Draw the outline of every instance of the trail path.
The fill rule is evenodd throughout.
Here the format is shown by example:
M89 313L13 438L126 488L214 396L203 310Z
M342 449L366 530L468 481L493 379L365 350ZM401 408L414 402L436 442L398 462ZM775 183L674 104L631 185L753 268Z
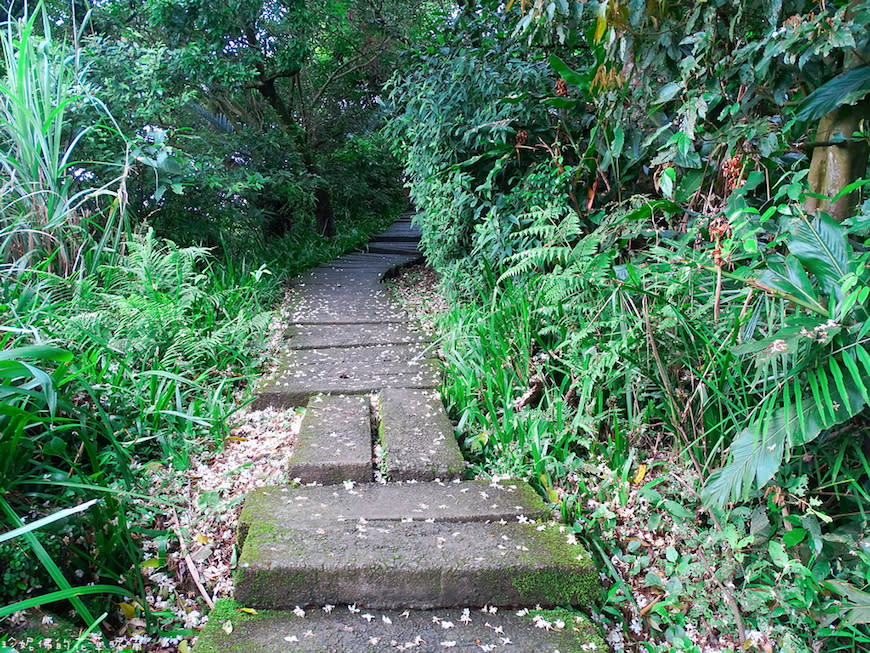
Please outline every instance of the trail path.
M553 606L586 606L597 593L598 574L586 553L560 525L548 523L548 509L527 483L513 478L496 482L464 480L465 464L438 393L441 371L423 332L394 305L381 282L391 271L418 259L419 233L407 215L371 241L366 251L346 255L301 277L279 366L258 385L256 407L308 405L288 471L294 485L263 488L248 495L239 520L235 602L219 600L195 648L196 653L255 652L262 653L414 650L419 651L583 651L606 648L595 630L584 618Z

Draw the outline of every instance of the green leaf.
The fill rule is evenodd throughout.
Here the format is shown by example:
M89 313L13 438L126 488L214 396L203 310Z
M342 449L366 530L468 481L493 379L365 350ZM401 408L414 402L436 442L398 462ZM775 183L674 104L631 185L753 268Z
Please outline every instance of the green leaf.
M645 577L645 582L647 587L652 587L662 589L664 589L664 583L662 579L656 574L652 572L648 572Z
M816 120L843 105L853 105L870 92L870 66L861 66L836 76L808 95L799 108L796 117L800 120Z
M653 103L654 105L666 103L672 99L684 89L682 83L670 82L660 89Z
M55 347L39 345L31 345L22 347L0 350L0 360L11 360L23 358L33 358L41 361L68 362L73 359L73 354L66 350Z
M806 419L803 409L803 399L802 390L799 380L796 376L793 380L793 393L795 401L795 412L798 418L798 432L799 438L792 438L796 442L801 442L805 441L807 432Z
M672 500L666 499L663 503L663 507L674 517L683 520L692 519L696 516L680 504Z
M4 606L0 607L0 620L16 612L64 600L77 601L79 596L99 594L110 594L123 597L129 597L131 593L128 589L116 586L104 585L88 585L90 586L72 587L51 592Z
M659 179L660 188L663 196L669 199L673 199L674 195L674 188L676 173L674 168L670 167L663 171Z
M96 503L101 499L93 499L74 507L61 510L23 526L4 533L0 534L0 542L2 542L18 537L49 524L86 510Z
M834 381L843 403L848 411L853 411L849 401L849 397L845 387L843 374L835 357L831 356L829 359L829 367Z
M610 149L612 158L615 159L621 155L624 145L624 140L625 136L623 128L621 126L617 126L614 130L614 135Z
M841 301L840 282L850 272L850 257L852 250L847 240L846 227L825 215L820 215L811 220L806 216L802 216L795 221L788 244L789 251L815 276L825 294L833 294Z
M825 583L838 593L846 597L849 601L843 607L847 609L845 617L847 622L852 625L870 623L870 594L859 590L846 582L834 580Z
M577 106L579 100L575 98L557 97L549 97L551 98L546 98L541 101L542 104L565 110L572 109Z
M803 541L807 535L807 531L802 528L794 528L791 530L786 532L783 536L783 542L786 548L792 547Z
M669 200L653 200L645 203L641 206L626 214L623 218L627 221L636 221L634 220L645 221L652 217L656 210L661 210L663 213L670 214L676 213L682 210L678 204Z
M573 70L563 61L557 56L553 54L550 57L549 62L552 69L568 83L578 86L582 86L586 85L587 81L585 77Z
M785 568L788 564L790 559L782 544L772 539L768 544L768 552L774 564L781 568Z
M793 256L787 256L784 261L772 257L767 267L757 279L758 284L771 290L776 291L786 298L791 300L824 316L828 315L827 307L823 304L799 260Z

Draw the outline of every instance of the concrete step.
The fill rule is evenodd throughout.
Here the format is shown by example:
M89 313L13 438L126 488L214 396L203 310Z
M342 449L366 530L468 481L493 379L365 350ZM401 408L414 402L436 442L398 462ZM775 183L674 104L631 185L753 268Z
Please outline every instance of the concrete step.
M299 479L301 483L337 484L347 480L358 482L371 482L373 478L371 417L368 397L338 395L334 396L316 395L309 400L288 468L289 479Z
M447 523L476 521L481 522L516 522L520 519L539 520L548 517L549 509L525 480L509 479L497 483L481 480L418 483L360 484L352 487L338 486L305 487L301 486L276 486L257 489L247 496L238 521L238 547L243 547L251 523L270 524L275 531L328 528L344 521L356 522L361 519L369 521L433 520Z
M379 400L379 440L384 449L383 456L386 463L387 478L392 481L416 480L451 479L460 477L465 468L464 460L454 435L454 430L437 392L402 388L390 388L382 390Z
M371 253L398 254L419 255L419 251L416 242L398 242L390 240L391 241L382 241L370 243L367 247L367 251Z
M284 407L304 405L311 396L317 394L361 394L380 391L385 388L436 388L440 381L440 362L430 358L422 358L425 347L421 344L408 344L296 350L287 350L275 371L263 377L255 390L257 397L253 405L256 410L267 406Z
M371 242L394 241L415 242L419 242L422 236L422 232L420 228L409 221L397 222L387 229L371 238Z
M425 652L449 650L465 653L485 651L512 651L516 653L579 653L610 650L596 628L582 615L567 610L522 612L500 610L494 613L468 609L425 611L367 611L356 606L340 605L328 608L328 613L322 608L295 612L253 611L228 599L221 599L217 603L194 648L195 653L366 653L380 651L411 650Z
M339 324L323 324L315 325L301 324L291 325L285 332L285 336L288 340L287 344L290 349L310 349L388 344L408 344L429 342L429 336L413 323Z
M379 324L405 322L408 318L384 293L372 291L364 291L343 287L331 289L327 294L317 289L303 291L289 313L289 322L297 324Z
M456 523L413 521L340 522L334 519L326 519L322 528L278 528L271 521L250 523L235 578L235 598L254 608L282 609L297 606L351 603L378 609L423 609L486 605L509 606L561 606L589 604L598 593L598 575L587 553L579 545L569 544L559 526L522 523Z

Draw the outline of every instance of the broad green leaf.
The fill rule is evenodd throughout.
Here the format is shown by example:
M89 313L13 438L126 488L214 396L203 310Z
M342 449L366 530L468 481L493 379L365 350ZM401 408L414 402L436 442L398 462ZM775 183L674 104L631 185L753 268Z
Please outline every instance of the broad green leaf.
M660 89L653 103L654 104L662 104L667 102L672 99L684 89L681 83L669 82Z
M833 294L841 301L840 283L850 270L849 260L852 249L848 243L845 227L826 215L820 215L811 220L806 216L802 216L795 221L788 244L789 251L816 277L824 294Z
M628 221L633 221L638 220L642 221L647 220L653 215L655 211L660 210L664 213L671 214L682 211L679 205L669 200L654 200L649 201L625 215L624 219Z
M810 369L807 374L807 377L810 388L820 419L823 423L826 421L824 408L826 406L822 400L821 393L818 381L818 377L814 369ZM804 429L804 435L807 433Z
M824 316L828 315L827 307L823 304L799 260L793 256L789 256L783 261L772 260L758 278L757 284L791 300Z
M833 398L830 392L830 385L828 377L823 368L821 368L816 376L818 380L820 393L821 395L824 407L831 417L829 424L832 424L836 422L836 415L837 407Z
M782 544L775 540L771 540L768 544L768 552L773 562L782 569L787 566L790 559Z
M789 548L801 542L806 538L807 532L804 528L794 528L793 529L783 534L783 542L786 548Z
M849 184L839 191L830 201L835 202L854 191L870 183L870 179L865 179L861 178Z
M870 623L870 594L857 589L848 583L835 580L825 583L830 586L838 593L846 597L849 601L842 607L847 610L846 615L846 621L853 625Z
M666 499L663 503L663 507L675 518L684 520L689 519L693 519L695 515L680 504L672 500Z
M549 62L552 69L568 83L578 86L583 86L587 84L587 78L573 70L561 59L554 54L550 56Z
M0 350L0 360L11 360L23 358L30 358L42 361L65 362L70 362L73 358L73 354L66 350L55 347L39 345L31 345L22 347Z
M862 364L864 369L864 376L870 376L870 355L862 345L857 345L855 348L855 352L858 358Z
M841 106L854 104L870 92L870 66L861 66L836 76L808 95L800 107L796 115L799 120L816 120Z
M806 418L803 409L803 403L802 388L799 380L796 376L793 380L793 393L795 401L795 413L798 419L798 438L793 438L794 441L799 442L805 441L806 435Z

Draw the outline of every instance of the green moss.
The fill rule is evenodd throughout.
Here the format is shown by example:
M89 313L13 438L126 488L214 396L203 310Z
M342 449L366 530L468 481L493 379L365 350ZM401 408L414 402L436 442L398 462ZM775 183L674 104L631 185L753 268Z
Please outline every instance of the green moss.
M541 610L531 611L526 618L533 621L538 616L550 622L562 621L566 624L565 629L570 628L578 634L578 638L583 640L584 645L594 644L596 646L590 650L606 651L610 649L598 627L592 623L586 615L578 611L561 608ZM582 649L577 649L567 653L581 653Z
M233 634L240 625L247 623L270 618L275 615L275 611L249 611L241 604L229 599L218 599L209 615L209 620L201 632L198 640L194 648L194 653L228 653L232 651L241 651L244 649L239 647L238 636L234 637ZM233 625L231 630L226 625L227 621Z
M539 543L545 547L557 569L531 572L512 581L513 585L522 596L539 597L544 601L556 604L586 605L597 602L600 596L597 586L598 576L590 557L582 546L566 544L565 535L554 528L549 528L537 534Z

